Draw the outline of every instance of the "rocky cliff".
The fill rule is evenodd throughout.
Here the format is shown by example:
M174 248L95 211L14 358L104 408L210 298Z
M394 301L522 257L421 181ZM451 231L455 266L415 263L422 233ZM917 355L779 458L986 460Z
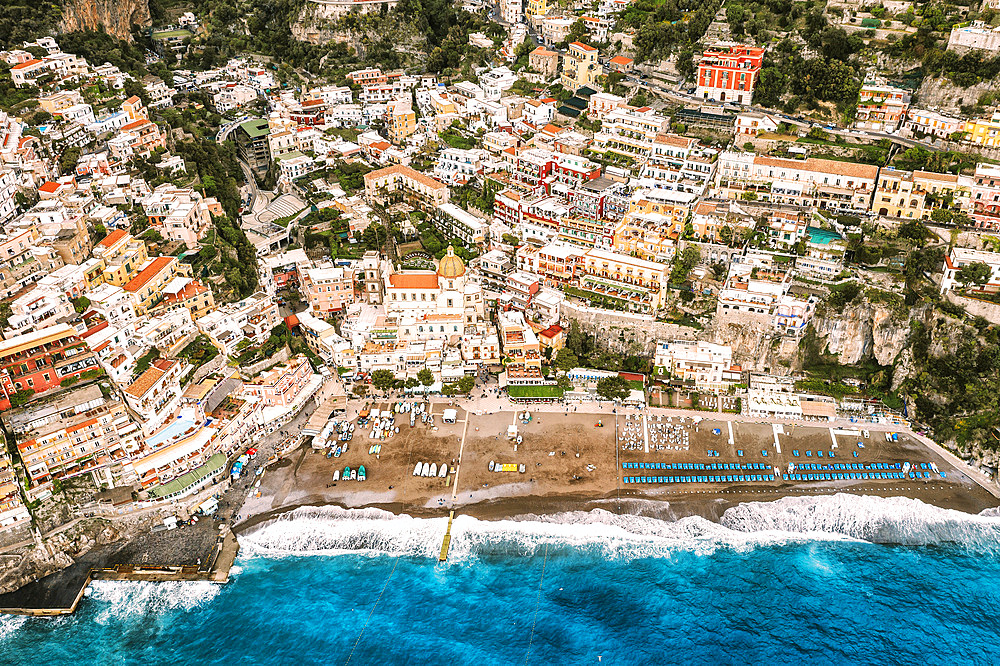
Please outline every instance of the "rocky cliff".
M827 312L813 320L813 326L818 337L826 342L828 353L837 354L840 365L854 365L871 356L881 365L891 365L907 343L910 329L909 318L901 316L885 305L864 301L846 307L840 312Z
M63 10L60 31L67 32L90 30L103 31L120 39L132 41L132 26L149 26L151 22L148 0L66 0Z

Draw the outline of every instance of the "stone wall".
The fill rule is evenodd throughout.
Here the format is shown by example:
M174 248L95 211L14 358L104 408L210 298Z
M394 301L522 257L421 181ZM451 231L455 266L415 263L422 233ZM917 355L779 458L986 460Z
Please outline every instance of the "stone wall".
M636 315L600 309L564 302L561 311L563 322L575 321L583 332L594 335L600 347L609 349L614 352L652 355L658 340L685 339L696 339L699 333L698 329L670 323L658 322L649 316Z
M952 292L948 292L944 295L948 301L964 308L969 315L983 317L993 324L1000 324L1000 304L985 301L971 298L959 295Z
M248 366L242 366L238 368L243 377L248 379L256 376L265 370L279 363L288 361L290 357L290 349L286 346L269 358Z

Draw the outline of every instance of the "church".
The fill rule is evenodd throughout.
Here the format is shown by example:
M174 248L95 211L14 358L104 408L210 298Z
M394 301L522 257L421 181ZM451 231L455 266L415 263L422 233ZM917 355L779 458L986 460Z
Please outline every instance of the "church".
M468 279L466 267L461 258L455 254L453 247L449 246L446 254L438 263L437 270L395 270L386 265L383 270L381 299L387 320L395 323L398 339L408 341L441 340L450 345L457 345L465 336L480 335L484 332L485 310L483 291L479 284Z

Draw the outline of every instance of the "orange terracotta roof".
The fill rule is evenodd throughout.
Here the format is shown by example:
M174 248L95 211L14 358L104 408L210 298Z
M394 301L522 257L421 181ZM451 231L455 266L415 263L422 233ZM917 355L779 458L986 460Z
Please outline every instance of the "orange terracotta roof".
M175 261L174 257L166 256L168 257L157 257L144 269L124 286L123 289L130 292L137 292L155 277L168 267L171 263Z
M596 51L596 48L583 43L578 41L570 44L570 48L571 47L575 46L580 48L585 51Z
M657 134L655 138L655 143L684 148L690 147L692 143L696 141L695 139L680 136L673 134Z
M120 229L112 232L98 243L98 246L107 247L111 247L118 242L128 234L128 232L124 230Z
M394 288L401 289L438 289L438 277L436 273L394 273L389 276L390 285Z
M126 393L136 398L142 398L166 373L158 367L150 367L145 371L131 384L125 390Z
M141 103L141 101L140 97L134 95L124 101L127 104L131 104L133 105L137 103Z
M397 174L415 181L427 187L435 189L448 189L445 184L437 180L404 165L393 165L382 169L370 172L364 175L366 183L370 180L376 180L382 177L390 175Z
M633 63L633 59L623 56L616 56L610 60L610 64L623 65L627 65Z
M13 70L18 70L27 68L42 62L42 60L38 59L32 59L22 63L16 65L11 68Z
M767 166L782 167L791 169L854 177L874 179L879 171L877 166L861 164L816 158L808 158L804 160L799 160L784 158L776 158L758 155L753 163Z
M59 189L59 184L55 182L48 181L38 188L40 192L50 193L54 193Z
M130 131L146 125L152 124L152 122L145 119L141 119L127 124L122 127L122 131Z

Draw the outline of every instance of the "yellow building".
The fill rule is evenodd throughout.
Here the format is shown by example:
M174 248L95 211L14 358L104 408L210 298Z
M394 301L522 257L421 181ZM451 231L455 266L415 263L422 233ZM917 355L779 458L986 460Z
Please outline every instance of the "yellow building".
M136 314L140 316L147 312L164 298L164 289L175 277L184 275L190 267L181 265L174 256L161 256L149 261L135 277L124 285L123 289L133 295L133 303Z
M548 10L547 0L528 0L525 12L527 16L543 17L547 14Z
M988 118L982 118L965 121L961 130L966 134L966 138L973 143L989 147L995 147L1000 146L1000 105L994 109L992 115Z
M139 271L148 258L144 242L135 238L129 233L123 230L116 230L99 242L93 249L93 255L97 262L89 268L85 276L88 286L92 288L101 284L106 283L121 287L130 281Z
M913 173L888 167L881 169L872 207L873 212L881 216L912 219L921 219L923 215L925 193L914 182Z
M404 143L406 138L416 131L416 116L410 100L400 99L389 103L387 107L386 115L387 119L387 127L390 139L393 143L400 144Z
M667 289L669 270L668 264L646 260L617 253L594 249L586 251L580 264L579 290L596 294L600 299L615 302L628 310L646 313L654 313L663 304Z
M562 67L561 84L565 89L574 91L581 87L593 85L597 77L601 72L598 60L598 49L580 42L574 42L569 45L568 51L562 56Z

